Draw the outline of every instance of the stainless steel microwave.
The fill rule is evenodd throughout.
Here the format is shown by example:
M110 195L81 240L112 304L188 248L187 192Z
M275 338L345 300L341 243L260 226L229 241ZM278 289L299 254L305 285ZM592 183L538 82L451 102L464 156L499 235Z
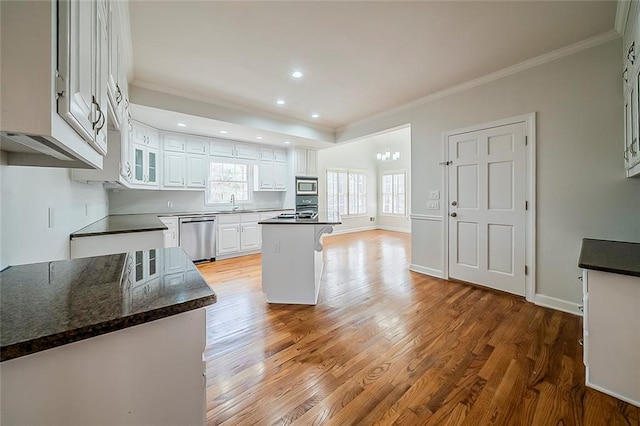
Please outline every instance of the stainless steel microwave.
M296 195L318 195L318 180L311 178L296 178Z

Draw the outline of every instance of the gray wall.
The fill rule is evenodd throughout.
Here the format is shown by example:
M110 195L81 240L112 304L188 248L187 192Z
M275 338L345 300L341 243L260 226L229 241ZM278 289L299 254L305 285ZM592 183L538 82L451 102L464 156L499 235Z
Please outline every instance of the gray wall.
M2 165L0 169L2 210L1 225L1 266L67 259L70 255L69 234L107 215L108 205L107 193L101 184L92 185L71 181L69 169L12 166ZM53 207L53 227L48 226L48 209Z
M622 160L623 132L621 65L621 41L618 39L453 95L396 111L341 129L338 140L345 141L409 122L412 132L412 213L441 216L443 211L426 210L428 191L434 189L444 191L441 165L443 144L443 132L531 112L537 113L537 276L536 293L559 302L580 303L581 291L577 278L580 273L577 264L582 237L640 241L640 179L625 179ZM442 242L443 221L412 220L412 263L433 271L442 271L444 264Z

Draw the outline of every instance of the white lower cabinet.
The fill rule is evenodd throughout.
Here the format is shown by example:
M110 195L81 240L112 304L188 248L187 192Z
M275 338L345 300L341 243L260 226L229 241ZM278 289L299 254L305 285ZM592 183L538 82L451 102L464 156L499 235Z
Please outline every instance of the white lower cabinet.
M164 244L164 235L163 231L156 231L134 232L91 236L75 237L70 240L70 256L72 259L105 255L111 254L124 253L139 250L147 250L162 247Z
M179 246L178 225L178 217L159 217L160 220L167 226L167 230L163 231L164 239L164 247L175 247Z
M224 214L218 216L217 234L216 249L218 258L235 257L259 250L260 248L260 228L258 224L260 217L260 213L245 213L243 214Z
M584 316L583 322L584 360L586 368L586 385L636 406L640 406L640 369L638 365L640 358L640 288L640 277L605 272L594 270L583 270Z

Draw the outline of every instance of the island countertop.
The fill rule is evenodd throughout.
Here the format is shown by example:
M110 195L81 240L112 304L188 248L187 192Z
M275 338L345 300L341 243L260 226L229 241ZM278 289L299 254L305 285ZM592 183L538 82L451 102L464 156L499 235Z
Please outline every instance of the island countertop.
M339 215L331 214L324 212L319 212L318 216L314 219L292 218L281 219L276 217L260 221L258 224L265 225L338 225L342 223L340 219Z
M2 295L0 302L0 362L178 314L215 303L217 297L181 248L167 248L69 260L57 261L9 267L0 273L0 291Z
M640 243L602 240L585 238L582 242L579 264L580 268L640 277Z

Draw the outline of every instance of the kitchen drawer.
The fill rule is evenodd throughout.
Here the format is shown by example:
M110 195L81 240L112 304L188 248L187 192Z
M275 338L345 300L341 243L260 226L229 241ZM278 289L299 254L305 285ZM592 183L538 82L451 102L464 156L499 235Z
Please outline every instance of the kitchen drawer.
M245 223L258 222L260 219L260 214L258 213L248 213L246 214L242 214L240 217L240 222Z
M218 224L236 224L240 222L240 219L241 215L239 214L222 214L218 216L217 215L217 220Z

